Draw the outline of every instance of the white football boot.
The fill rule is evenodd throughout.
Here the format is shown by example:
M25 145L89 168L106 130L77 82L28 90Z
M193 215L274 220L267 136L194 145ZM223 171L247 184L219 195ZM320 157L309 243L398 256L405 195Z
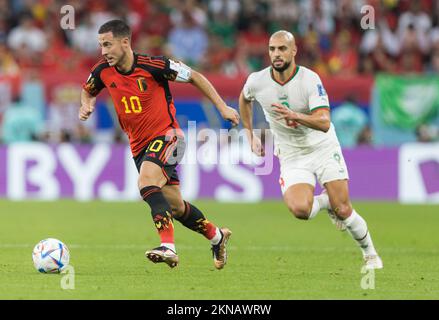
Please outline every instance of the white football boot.
M381 259L378 255L366 255L365 254L364 259L366 270L382 269L383 267L383 263Z

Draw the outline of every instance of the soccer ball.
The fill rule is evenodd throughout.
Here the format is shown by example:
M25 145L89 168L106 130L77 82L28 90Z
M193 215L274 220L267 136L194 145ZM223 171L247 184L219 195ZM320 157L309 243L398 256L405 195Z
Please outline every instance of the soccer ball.
M69 264L70 256L69 250L65 244L59 240L53 238L49 238L40 241L34 248L32 255L34 265L37 270L42 273L59 273Z

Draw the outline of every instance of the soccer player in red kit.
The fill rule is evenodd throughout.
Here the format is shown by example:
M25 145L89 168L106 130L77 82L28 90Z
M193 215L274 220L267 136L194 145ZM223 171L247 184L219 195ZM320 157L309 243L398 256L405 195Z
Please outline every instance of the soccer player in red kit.
M145 252L146 257L155 263L163 262L172 267L178 266L178 259L174 243L174 234L173 217L186 227L203 235L211 242L214 264L217 269L223 268L227 261L226 244L231 234L229 229L216 227L213 223L208 221L200 210L190 203L182 199L176 167L183 157L185 145L183 134L175 117L175 108L168 81L186 82L195 86L217 107L223 118L237 125L239 121L239 116L236 110L226 105L212 85L204 76L180 62L169 59L163 56L156 57L135 53L130 46L131 32L129 26L122 20L113 20L101 25L98 38L103 58L94 65L87 81L83 86L79 119L85 121L94 110L97 95L105 86L111 95L120 125L128 136L133 157L139 173L138 185L142 199L150 205L152 217L161 239L161 246Z

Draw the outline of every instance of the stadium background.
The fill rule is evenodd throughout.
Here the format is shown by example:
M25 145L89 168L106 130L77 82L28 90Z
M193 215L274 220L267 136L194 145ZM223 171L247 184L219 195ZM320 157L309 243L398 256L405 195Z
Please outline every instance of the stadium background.
M435 201L439 199L437 146L424 145L439 140L439 99L437 74L439 70L439 6L437 1L236 1L232 0L192 1L105 1L97 3L88 1L74 1L69 4L75 8L75 30L65 30L60 27L62 1L13 1L1 0L0 5L0 100L1 134L0 196L16 199L54 199L58 197L121 199L136 199L136 190L121 190L121 184L128 179L123 160L116 160L120 151L116 144L127 142L112 112L112 103L106 94L100 95L96 114L90 123L80 123L77 119L78 98L82 82L88 77L89 70L99 56L96 35L98 27L107 20L118 17L128 20L133 30L133 47L137 51L154 55L163 54L183 61L206 74L230 105L237 107L237 98L247 75L268 65L267 44L270 33L281 28L289 30L295 34L299 50L297 63L317 71L321 76L331 99L332 119L345 151L351 174L351 191L354 199L395 200L406 202ZM277 170L269 177L251 178L246 167L224 168L187 167L187 175L194 176L194 169L199 177L182 184L186 198L214 198L227 201L253 201L280 197L280 192L270 187L277 182ZM193 88L182 85L172 85L180 125L187 129L189 121L196 121L197 128L227 128L228 124L224 122L214 108ZM113 143L115 147L108 149L111 156L100 158L105 163L93 181L84 181L88 194L68 175L75 168L64 168L56 145L65 142L83 146L75 149L79 163L87 160L96 143ZM365 13L361 8L366 4L374 7L375 29L362 29L360 25ZM52 145L51 150L46 146L12 147L18 142L36 141ZM256 128L266 128L261 109L255 108ZM53 162L52 172L40 168L40 161ZM100 189L106 181L113 185L108 193ZM367 179L382 180L380 184L371 186ZM203 183L206 179L212 185L219 187L205 188Z
M5 199L0 202L0 298L148 298L169 299L402 298L437 298L437 205L426 205L439 202L439 1L289 0L109 1L0 0L0 197ZM77 116L81 86L100 55L96 40L97 28L111 18L124 18L133 28L133 49L143 53L162 54L182 60L207 76L230 105L237 108L237 97L248 74L267 65L267 43L270 33L279 29L293 31L298 45L297 63L319 72L330 98L332 119L343 147L351 178L350 189L355 207L367 220L385 264L385 270L377 275L377 290L366 292L360 288L360 256L351 239L332 230L324 216L305 224L293 219L281 201L276 160L271 174L256 176L252 173L258 164L183 164L180 169L183 193L187 199L193 200L217 223L231 227L235 233L229 250L232 262L222 274L204 270L211 262L206 247L197 236L177 228L177 242L183 264L177 274L145 263L141 252L157 240L145 206L139 200L135 171L124 136L114 119L111 102L105 92L99 97L96 113L89 122L79 123ZM59 278L39 278L30 262L30 251L36 242L49 236L61 239L71 247L73 263L78 273L76 291L68 292L59 289ZM190 132L190 121L196 121L197 128L230 129L211 104L189 85L176 84L172 87L180 124ZM75 30L60 29L60 7L66 4L75 7ZM375 8L375 29L365 30L360 27L364 4ZM256 128L266 128L261 110L255 108ZM249 155L228 150L219 154L235 154L241 162ZM227 138L221 141L219 149L234 143ZM41 202L9 200L51 200ZM203 140L194 147L203 148Z

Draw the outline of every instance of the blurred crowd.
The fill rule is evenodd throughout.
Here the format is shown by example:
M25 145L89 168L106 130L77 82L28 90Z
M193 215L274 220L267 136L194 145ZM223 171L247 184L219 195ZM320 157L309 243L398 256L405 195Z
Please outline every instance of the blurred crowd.
M132 28L132 45L135 51L152 55L164 55L182 60L187 64L206 73L219 73L231 76L241 74L245 75L269 65L267 47L270 34L279 29L289 30L295 35L298 48L297 62L314 70L322 76L340 76L375 75L378 71L398 74L429 73L439 73L439 0L209 0L106 0L102 1L66 0L0 0L0 76L22 75L31 77L46 72L71 72L81 70L88 72L101 53L96 39L99 26L109 20L117 18L126 20ZM50 108L43 117L49 117L59 132L55 141L69 141L69 135L64 134L66 113L76 117L76 103L70 103L69 111L63 111L59 108ZM22 101L16 101L9 110L14 116L3 114L18 121L10 128L3 124L3 140L8 131L17 128L23 132L25 117L20 117L19 105L23 105ZM60 28L61 7L67 4L74 8L75 22L74 30ZM82 141L90 141L89 129L80 125L75 134ZM358 141L371 142L370 128L364 124L364 130L358 133ZM28 136L34 139L35 125L27 125L30 129ZM351 114L349 107L351 102L347 101L343 112ZM356 116L354 122L366 122L361 116ZM370 7L375 8L371 16L366 16ZM418 130L420 136L424 137L426 130Z
M399 73L439 72L439 0L410 1L406 0L172 0L117 0L95 1L71 0L68 4L75 8L75 30L63 30L60 26L60 8L67 3L58 0L0 0L0 74L17 72L21 69L34 68L66 71L81 68L89 68L100 54L96 39L97 30L102 23L114 18L122 18L129 22L133 31L133 47L138 51L154 55L163 54L180 59L204 71L228 74L248 73L267 65L267 42L271 33L281 28L294 32L299 48L299 63L312 68L324 75L374 74L379 71ZM365 4L374 7L374 29L361 29L361 21L366 18Z

